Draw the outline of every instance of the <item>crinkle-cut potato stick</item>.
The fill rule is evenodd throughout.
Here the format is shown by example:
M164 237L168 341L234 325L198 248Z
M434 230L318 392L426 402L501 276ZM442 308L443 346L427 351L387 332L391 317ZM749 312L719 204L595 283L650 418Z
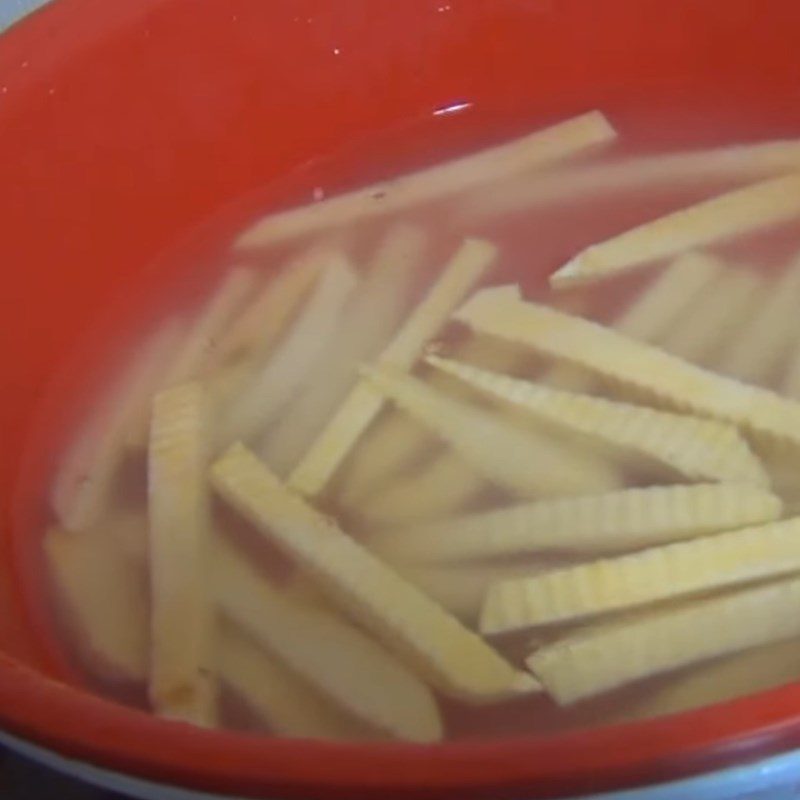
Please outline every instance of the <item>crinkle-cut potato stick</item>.
M493 634L560 622L574 621L670 599L800 571L800 517L662 546L627 555L591 562L541 576L506 581L490 586L481 615L481 632Z
M304 602L296 595L276 589L241 553L221 539L215 550L214 577L216 595L220 610L295 674L317 690L337 708L374 730L396 738L422 742L438 741L442 736L442 725L436 703L429 688L393 655L347 620L323 605Z
M598 443L651 459L693 480L732 481L768 485L768 478L763 466L734 426L714 420L662 411L617 401L562 391L431 355L426 359L428 363L509 404L524 411L554 429L581 434Z
M65 615L61 620L80 653L82 663L95 675L117 681L142 682L147 679L149 646L147 580L146 573L105 526L101 525L88 531L73 532L55 528L48 530L43 543L50 578L54 587L59 610Z
M600 280L662 258L668 258L685 251L787 222L800 215L800 172L737 189L667 215L587 248L550 276L550 284L556 289Z
M800 580L793 579L744 590L695 602L582 631L536 650L527 660L527 664L541 680L550 694L561 704L566 705L639 680L726 655L800 636Z
M289 209L261 219L239 237L236 244L239 248L258 248L277 242L356 222L360 220L399 212L414 206L447 198L471 188L475 188L514 175L541 168L596 146L614 141L616 133L606 118L598 111L592 111L498 146L432 167L397 177L305 207Z
M429 339L437 333L450 316L453 310L475 286L498 256L496 247L488 241L477 239L465 239L447 264L436 282L379 355L377 363L408 371L418 358ZM308 496L314 496L321 492L339 466L381 410L385 399L365 381L360 379L288 478L288 483L292 488Z
M293 738L310 738L345 741L372 738L367 728L338 708L309 684L229 624L222 627L218 636L217 651L217 666L221 679L266 725L274 735Z
M218 443L224 446L237 439L250 439L262 432L281 413L311 372L317 368L341 320L343 309L358 285L358 278L350 265L341 255L333 255L322 271L311 297L277 349L271 355L266 364L254 377L224 413L218 433Z
M517 286L503 286L479 291L456 312L456 318L478 331L530 347L543 354L582 366L594 373L639 391L674 408L734 423L750 433L781 442L800 444L800 404L768 390L745 384L694 365L651 345L631 339L609 328L529 302L522 301Z
M257 357L268 352L284 332L303 301L307 298L318 278L320 271L336 257L328 245L320 245L311 247L287 261L222 333L212 355L214 364L218 366L228 360L239 357Z
M207 474L210 445L207 399L200 384L193 381L163 390L154 397L148 457L148 507L150 527L149 551L151 599L151 647L149 695L156 713L201 724L213 724L215 720L215 684L213 674L213 613L208 591L211 528Z
M393 409L387 417L378 421L366 434L356 449L345 471L338 495L343 505L355 507L359 506L362 499L373 496L378 489L386 486L393 477L400 475L428 450L434 440L429 429L398 409ZM459 360L478 365L491 365L501 371L514 371L524 356L518 349L487 337L470 337L454 346L454 352ZM432 387L441 388L449 381L439 372L435 372L425 379Z
M763 297L751 299L751 314L735 335L731 336L726 346L715 361L715 367L725 374L752 383L765 382L773 377L790 352L797 327L797 302L800 297L800 257L786 269L781 277L768 286Z
M480 219L519 212L548 204L580 199L605 193L642 189L652 187L695 185L711 180L747 180L800 171L800 140L776 140L706 149L620 158L609 162L560 167L536 175L516 179L467 195L457 203L455 217L464 220Z
M551 551L585 553L622 552L777 520L781 513L781 501L767 490L753 486L734 484L695 484L625 489L605 494L535 501L404 528L387 529L369 538L370 548L393 561L436 562L494 558Z
M660 339L659 346L676 356L699 364L716 365L720 351L737 336L743 319L747 318L749 309L760 304L763 291L767 288L765 280L752 269L737 267L727 267L713 283L701 292L696 299L678 319L670 332Z
M339 529L333 521L320 513L280 483L257 457L241 445L235 445L212 466L212 480L220 495L308 573L330 598L344 606L353 617L380 638L445 693L472 702L488 702L536 691L538 686L531 676L517 670L477 635Z
M281 420L281 424L267 434L261 448L262 455L275 471L284 474L295 466L358 377L357 368L361 362L372 358L385 346L407 310L423 261L428 238L421 228L401 223L392 227L384 237L370 263L365 277L348 304L341 320L341 325L317 371L309 379L305 389Z
M605 460L586 451L574 451L568 446L547 434L515 425L499 414L455 399L433 389L418 379L385 367L381 368L365 368L365 375L375 388L429 428L490 482L518 496L527 497L555 494L587 493L612 488L616 485L615 476L610 474Z
M435 457L410 476L398 479L362 502L355 510L361 519L373 524L387 526L440 517L456 512L481 491L487 485L484 476L454 452L445 452Z
M179 320L173 318L160 327L144 344L98 407L87 420L63 456L54 478L51 493L51 504L61 524L67 529L78 531L93 526L107 512L119 470L126 456L128 435L133 425L148 412L152 395L162 378L167 365L183 335L184 327Z

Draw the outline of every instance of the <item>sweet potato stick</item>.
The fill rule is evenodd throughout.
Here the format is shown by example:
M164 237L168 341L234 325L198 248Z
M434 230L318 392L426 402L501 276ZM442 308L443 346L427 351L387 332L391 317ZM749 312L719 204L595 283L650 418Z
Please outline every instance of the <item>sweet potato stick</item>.
M725 240L790 221L800 215L800 172L741 188L677 211L585 249L551 276L550 283L555 289L596 281L645 264L718 241Z
M595 146L612 141L617 134L599 111L593 111L530 134L521 138L447 163L395 178L308 206L292 209L265 217L243 233L236 242L239 248L259 248L273 243L370 218L399 212L414 206L447 198L465 190L548 165Z
M242 445L234 445L212 467L212 480L218 492L266 536L298 563L327 594L444 692L474 702L489 702L537 690L536 681L517 670L477 635L464 628L457 620L339 529L331 519L321 514L280 483L258 459Z
M535 651L526 662L560 704L569 704L653 675L657 675L722 656L800 636L800 580L793 579L700 601L580 632Z
M377 363L408 371L418 358L429 339L437 333L454 309L477 283L498 255L496 249L490 242L474 239L466 239L448 263L437 281L399 330L377 359ZM320 492L383 406L384 398L362 379L353 388L335 414L289 477L289 486L305 495L314 496Z

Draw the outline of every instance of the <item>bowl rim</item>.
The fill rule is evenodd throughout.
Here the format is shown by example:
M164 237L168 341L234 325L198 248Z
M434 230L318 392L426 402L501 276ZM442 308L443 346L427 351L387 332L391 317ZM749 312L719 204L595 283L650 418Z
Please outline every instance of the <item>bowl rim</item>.
M160 719L50 678L37 670L0 652L0 724L8 732L72 758L132 775L201 790L249 795L381 797L390 792L417 797L450 797L455 790L465 797L497 797L525 792L529 797L556 797L657 784L750 761L800 747L800 682L722 704L657 719L557 734L551 737L522 737L499 741L446 743L432 746L394 743L356 744L277 739L228 731L212 731ZM59 0L42 7L8 29L0 38L0 72L5 73L19 65L21 57L46 47L59 51L145 13L164 0L140 0L136 3L110 3L105 0Z

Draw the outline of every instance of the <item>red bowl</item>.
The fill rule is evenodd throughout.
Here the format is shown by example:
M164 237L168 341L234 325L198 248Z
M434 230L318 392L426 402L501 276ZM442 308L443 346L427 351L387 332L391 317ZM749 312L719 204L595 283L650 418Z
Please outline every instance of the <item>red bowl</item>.
M198 221L308 161L359 140L377 142L370 155L388 172L435 158L436 151L461 149L599 106L633 138L655 143L706 143L736 136L795 134L800 130L800 66L796 46L800 7L794 0L670 0L406 0L402 3L320 0L60 0L0 38L0 264L6 266L0 326L5 380L1 409L0 492L3 515L0 564L0 721L5 730L78 759L135 775L188 787L248 796L339 797L551 797L656 783L795 748L800 742L800 685L657 721L540 738L423 747L397 744L343 745L280 740L198 730L150 717L88 693L60 661L31 608L31 579L25 579L26 526L15 526L12 511L30 498L31 484L19 480L40 397L66 358L122 287L146 296L164 275L148 266ZM468 112L448 118L430 112L460 99L473 104ZM401 126L405 135L370 137ZM341 162L331 180L346 183Z

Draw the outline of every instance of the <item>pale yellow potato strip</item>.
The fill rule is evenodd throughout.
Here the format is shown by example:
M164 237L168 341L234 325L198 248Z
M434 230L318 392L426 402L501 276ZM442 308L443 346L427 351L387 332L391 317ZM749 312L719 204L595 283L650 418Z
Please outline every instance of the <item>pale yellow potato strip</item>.
M752 648L800 637L800 580L793 579L746 590L644 615L579 633L538 649L526 660L529 666L559 703L568 704L642 679Z
M501 582L489 588L481 616L481 632L493 634L554 623L583 619L664 600L800 571L800 517L682 542L674 543L631 554L583 564L543 576Z
M497 257L497 250L490 242L477 239L466 239L450 260L436 282L378 357L377 363L408 371L420 355L427 341L440 330L454 309L478 282ZM360 379L289 477L288 482L292 488L306 495L314 496L324 488L338 467L382 408L385 399L366 382Z
M294 468L358 378L357 367L363 361L373 358L385 346L406 313L423 263L427 237L420 228L405 224L397 224L388 231L369 264L366 276L354 294L343 315L340 328L331 341L318 369L311 374L297 400L287 411L274 431L268 432L260 449L261 454L274 470L282 475Z
M747 385L696 366L651 345L631 339L609 328L532 303L520 301L517 287L497 287L476 293L454 316L475 330L528 346L539 352L582 366L595 373L623 384L675 408L734 423L751 433L794 444L800 444L800 404L758 387Z
M251 439L260 434L285 408L309 374L317 368L329 342L340 324L344 307L358 285L358 280L348 261L336 256L323 269L312 295L280 345L271 355L266 364L227 409L219 426L219 444L224 446L237 439Z
M706 288L684 314L680 316L671 330L658 341L659 346L676 356L700 364L717 364L720 351L738 336L742 323L749 315L749 310L760 303L766 282L752 269L729 267L722 272L713 283Z
M343 503L350 506L359 506L362 499L372 495L422 457L435 440L428 429L400 411L396 410L369 430L358 446L344 475L339 495ZM497 370L512 371L520 362L522 357L518 349L488 338L471 336L453 348L459 360L479 365L493 365ZM441 373L434 372L431 376L425 377L432 387L443 388L448 381Z
M260 355L269 351L287 327L303 301L311 291L323 267L335 257L329 247L315 246L290 259L265 285L222 334L212 354L216 364L237 356Z
M370 537L370 548L393 561L402 560L429 563L494 558L552 551L587 553L622 552L706 535L776 520L781 514L781 502L774 494L758 487L734 484L695 484L625 489L604 494L534 501L407 527L388 529Z
M240 248L259 248L270 244L371 218L400 212L417 205L445 199L469 189L552 164L593 147L612 141L617 135L601 112L592 111L498 146L432 167L386 180L318 203L273 214L258 221L237 239L236 246Z
M368 729L334 705L309 684L232 626L227 624L221 630L219 636L217 661L220 678L269 727L270 732L278 736L293 738L311 738L346 741L368 738Z
M616 477L610 474L606 461L587 452L578 452L546 433L532 430L513 424L500 414L456 399L436 390L414 377L386 368L365 370L366 377L376 389L426 426L490 482L520 497L597 492L612 488L616 483Z
M538 174L517 179L467 195L457 202L456 216L466 221L514 213L548 204L581 199L608 193L658 187L680 187L715 180L747 180L800 171L800 140L777 140L714 148L622 158L610 162L561 167Z
M481 473L454 452L447 452L437 456L407 477L400 478L363 500L354 510L362 520L375 525L388 526L441 517L459 510L487 485Z
M731 338L715 362L715 367L723 373L751 383L763 383L774 377L791 350L798 327L797 302L800 297L800 258L786 269L781 277L768 286L762 296L754 296L751 300L752 313L745 317L746 321Z
M134 682L143 682L147 679L149 647L147 577L140 564L136 564L110 530L101 525L87 532L72 532L52 527L45 535L43 545L49 576L55 591L57 617L77 649L86 668L99 677Z
M213 613L208 591L211 529L207 477L210 431L207 417L206 398L200 385L195 381L162 390L154 399L148 456L148 486L150 534L149 548L151 608L150 700L156 713L202 724L213 724L215 720L215 686L213 666Z
M796 400L800 400L800 335L794 339L791 354L788 361L781 385L781 392L788 397Z
M443 736L438 709L432 694L425 684L390 653L341 616L319 604L307 603L274 587L245 556L221 540L215 550L214 576L216 596L220 610L297 675L316 689L336 707L373 729L395 738L423 742L437 741Z
M51 504L61 524L69 530L82 530L96 524L109 509L118 474L127 452L127 439L132 427L148 417L151 399L184 332L182 323L174 319L161 325L134 355L108 394L93 411L61 458L51 488Z
M550 276L550 284L556 289L600 280L662 258L672 257L682 252L788 222L800 215L800 172L739 188L649 222L586 249Z
M456 619L337 527L333 520L320 513L279 482L253 454L241 445L235 445L212 467L212 480L220 495L309 574L331 598L346 608L350 614L444 692L471 702L488 702L537 690L537 684L531 677L518 671L481 638L461 625Z
M685 477L696 480L747 482L767 486L768 478L763 466L734 426L714 420L657 410L642 406L559 390L434 356L428 356L428 363L521 410L556 430L577 433L594 442L653 460L676 471Z

